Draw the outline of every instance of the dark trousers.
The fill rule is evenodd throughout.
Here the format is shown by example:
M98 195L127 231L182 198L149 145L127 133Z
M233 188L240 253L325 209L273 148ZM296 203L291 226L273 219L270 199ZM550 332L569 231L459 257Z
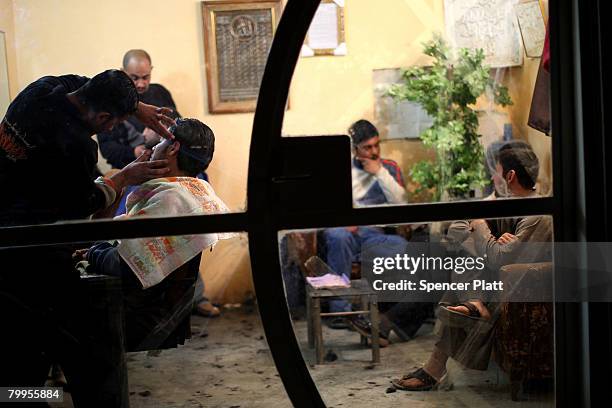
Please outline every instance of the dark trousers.
M59 363L70 385L74 403L78 407L110 407L119 406L114 396L116 392L105 390L105 384L115 369L108 358L109 345L102 339L98 338L93 330L97 323L90 320L79 287L79 277L72 264L71 258L72 248L54 246L0 250L0 320L3 324L0 340L0 359L4 367L0 371L0 385L5 386L43 386L52 363Z

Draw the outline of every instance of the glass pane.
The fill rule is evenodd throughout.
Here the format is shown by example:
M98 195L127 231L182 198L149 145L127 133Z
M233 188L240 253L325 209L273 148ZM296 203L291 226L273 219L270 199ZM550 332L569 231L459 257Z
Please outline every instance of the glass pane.
M470 406L474 407L521 406L554 407L554 329L552 247L552 216L533 216L520 218L460 221L390 226L345 227L314 230L281 231L280 250L287 300L291 309L295 332L311 374L328 406L350 405L367 407L376 404L390 406L412 403L423 407ZM401 379L409 373L418 379Z
M8 57L6 47L6 36L4 32L0 31L0 116L4 116L10 102L10 92L8 78Z
M1 352L5 370L0 377L2 385L33 385L37 380L50 386L63 386L66 393L62 407L118 406L121 399L129 399L131 407L237 406L243 404L245 395L259 407L290 406L266 342L254 294L246 234L237 234L232 238L219 242L213 249L195 248L178 236L122 241L115 247L113 242L77 243L70 247L13 249L0 251L1 265L26 255L32 260L23 264L17 276L3 273L1 300L3 321L13 322L11 330L3 333ZM89 249L87 255L79 252L74 261L85 258L72 270L71 251L77 248Z
M214 149L215 158L207 169L205 164L194 173L207 178L232 211L243 211L245 207L248 158L254 106L274 29L280 17L280 0L261 4L261 10L235 9L231 12L216 10L213 28L219 45L218 55L223 101L246 103L246 108L225 114L216 114L209 96L217 78L206 79L214 61L206 52L206 40L212 37L205 26L206 14L199 3L182 2L170 5L163 1L85 3L73 0L56 4L26 0L17 2L2 1L1 31L8 22L7 48L15 54L14 96L42 77L74 74L92 77L109 69L122 68L132 78L140 101L172 108L171 117L195 118L210 127L216 137ZM86 101L88 106L102 106L101 97L129 101L125 106L103 106L120 119L134 107L135 93L126 96L128 86L119 84L122 74L112 84L105 82L89 93L80 94L81 99L66 99L64 95L78 89L86 80L78 78L47 78L38 92L49 94L60 83L63 89L54 101L46 101L43 106L27 103L26 93L14 101L15 107L28 106L25 110L10 110L2 128L0 150L0 176L5 193L0 208L0 225L34 224L86 218L103 205L106 197L94 187L93 180L99 175L112 176L146 149L151 150L158 138L142 120L131 116L125 121L87 115L78 101L93 97L94 103ZM180 155L206 162L199 145L183 139ZM63 182L41 183L31 188L26 180L39 179L44 174ZM121 97L104 94L113 87L124 89ZM124 182L117 177L113 183L119 191ZM96 133L99 151L89 139ZM222 59L233 55L239 62ZM55 107L53 113L46 109L47 105ZM236 102L230 96L234 94L239 96ZM257 50L251 49L250 44L257 44Z
M494 192L492 178L496 171L496 155L500 142L521 140L530 144L539 160L539 167L529 169L529 185L540 195L552 195L551 137L548 99L548 71L541 66L547 16L547 1L521 3L503 0L488 2L447 0L420 2L393 0L380 7L373 7L368 3L339 5L324 2L318 10L292 79L289 110L284 114L283 136L347 134L351 139L353 197L354 206L362 206L483 199Z

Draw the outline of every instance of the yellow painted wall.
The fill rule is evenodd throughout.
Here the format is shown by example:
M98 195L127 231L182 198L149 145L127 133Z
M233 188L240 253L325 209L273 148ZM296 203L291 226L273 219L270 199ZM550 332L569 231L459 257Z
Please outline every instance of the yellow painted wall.
M18 50L19 89L43 75L71 73L93 75L107 68L119 68L124 52L131 48L143 48L149 52L153 61L153 82L161 83L171 91L179 110L183 116L197 118L210 125L216 135L216 147L215 158L208 173L218 194L234 209L242 208L246 197L246 178L250 137L252 122L252 114L208 115L200 1L190 0L105 0L15 0L15 26Z
M9 89L11 98L14 98L18 92L19 88L19 83L17 67L17 59L15 49L15 32L14 21L13 4L12 0L0 0L0 31L5 32L5 38L8 67Z
M374 120L374 101L372 79L372 70L382 68L393 68L426 63L421 51L421 43L430 39L433 31L443 31L443 0L385 0L374 3L362 0L347 0L345 11L345 29L348 54L341 57L325 56L299 59L293 79L290 94L291 109L286 113L283 133L291 135L308 134L345 133L351 123L361 118Z
M215 158L208 172L216 191L234 209L242 208L246 198L246 181L252 114L232 114L210 115L207 108L205 70L200 2L195 0L94 0L13 0L14 27L17 50L16 66L19 89L41 76L51 74L76 73L92 75L104 69L120 66L123 53L129 48L144 48L151 54L153 61L153 82L161 83L171 91L181 113L185 116L198 118L211 126L217 137ZM427 63L421 52L421 43L429 39L434 31L444 32L443 0L382 0L374 2L363 0L347 0L345 11L345 26L348 56L301 58L297 65L290 92L290 110L286 113L283 134L288 135L327 134L345 133L348 126L359 118L374 119L374 100L372 82L372 69L400 67ZM527 135L545 161L548 153L546 141L524 127L535 76L534 64L528 61L525 67L511 69L512 80L521 82L513 94L516 105L510 112L514 127ZM383 145L383 154L398 161L406 173L412 163L425 154L418 142L398 141ZM9 0L0 0L0 5L11 4Z

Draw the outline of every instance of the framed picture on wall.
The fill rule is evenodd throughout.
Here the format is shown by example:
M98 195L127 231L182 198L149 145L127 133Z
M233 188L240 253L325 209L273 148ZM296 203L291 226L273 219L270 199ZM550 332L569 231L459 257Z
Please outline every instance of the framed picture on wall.
M344 10L345 0L322 0L312 21L303 46L301 52L302 57L323 56L328 55L333 56L346 55L347 51L345 38L344 19Z
M254 111L261 81L274 33L281 11L281 0L226 0L221 1L202 1L202 12L209 113L237 113Z

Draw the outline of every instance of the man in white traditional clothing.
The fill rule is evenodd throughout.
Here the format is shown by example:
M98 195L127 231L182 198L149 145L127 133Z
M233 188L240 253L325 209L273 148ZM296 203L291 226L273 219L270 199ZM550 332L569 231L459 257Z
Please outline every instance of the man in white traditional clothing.
M201 252L221 239L230 238L233 234L212 234L190 235L129 239L121 240L117 243L104 242L97 244L88 250L86 257L90 272L121 277L126 301L126 311L128 348L142 348L149 343L157 327L168 317L191 310L190 302L179 302L186 305L184 310L152 310L149 301L167 298L166 294L178 279L182 284L191 278L191 284L183 296L193 298L193 285L196 275L189 272L183 277L186 269L193 272L198 270ZM146 216L172 216L222 213L230 211L206 181L196 178L197 174L205 171L212 159L214 150L214 134L210 128L196 119L180 119L168 130L175 136L173 140L164 139L154 147L151 160L166 159L170 170L169 176L148 181L140 186L128 196L126 204L127 213L118 219Z

